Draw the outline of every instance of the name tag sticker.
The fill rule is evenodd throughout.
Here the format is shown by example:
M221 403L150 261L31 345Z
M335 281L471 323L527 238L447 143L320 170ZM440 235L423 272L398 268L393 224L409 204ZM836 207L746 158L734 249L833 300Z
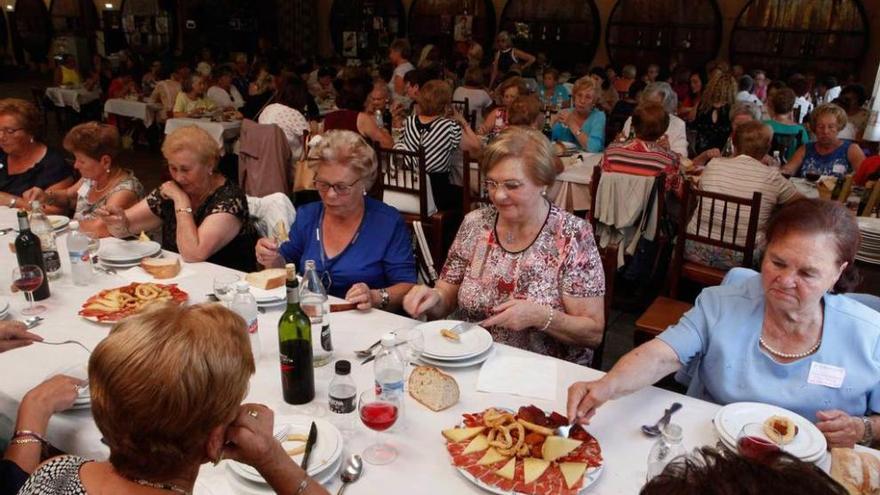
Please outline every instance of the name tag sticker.
M813 361L812 363L807 381L810 384L826 386L832 388L840 388L844 380L846 373L845 369L840 367L821 363Z

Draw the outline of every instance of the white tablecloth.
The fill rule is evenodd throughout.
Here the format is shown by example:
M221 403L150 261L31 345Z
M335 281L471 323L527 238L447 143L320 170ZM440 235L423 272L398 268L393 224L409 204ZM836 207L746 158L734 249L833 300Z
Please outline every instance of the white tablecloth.
M84 88L48 87L45 93L49 100L59 107L69 107L78 112L80 111L82 105L87 104L100 98L100 90L90 91Z
M214 122L209 119L175 118L169 118L165 125L165 134L169 134L178 128L191 125L195 125L204 129L222 146L224 141L233 140L239 135L241 127L241 121L219 122Z
M798 191L799 193L808 198L819 198L819 194L815 182L810 182L803 178L793 177L789 179Z
M104 109L104 113L130 117L144 121L145 127L149 127L154 123L157 112L161 109L161 105L156 103L151 103L135 100L117 98L113 99L109 99L105 102Z
M583 153L569 157L562 158L565 170L557 176L555 183L548 192L548 197L558 206L568 211L578 211L589 210L591 205L590 190L590 183L592 179L593 168L601 163L603 153Z
M433 413L411 399L406 400L404 419L385 436L401 452L395 462L385 466L366 465L362 479L348 488L349 495L382 493L483 494L481 490L464 479L452 468L439 430L458 424L462 412L480 411L489 406L514 408L531 403L548 410L565 412L566 388L575 380L597 380L603 373L559 360L554 400L531 400L511 395L475 392L479 368L451 371L462 391L460 402L446 411ZM717 440L711 420L720 406L651 387L601 407L589 429L601 442L606 469L589 494L637 494L645 479L647 455L654 442L641 433L638 426L656 421L666 407L676 400L685 406L673 419L684 428L684 444L688 449L704 445L715 445ZM34 331L51 340L79 339L92 349L108 333L109 327L84 321L75 315L83 301L97 290L127 284L120 276L100 275L88 289L71 284L63 237L59 239L64 276L50 284L52 296L42 303L48 306L47 320ZM87 354L75 346L48 346L37 344L0 355L0 414L13 419L19 402L28 390L58 370L87 362ZM354 361L353 350L365 348L384 332L414 326L416 321L377 310L366 312L348 311L330 315L336 359L353 360L352 375L361 391L373 386L373 368ZM279 415L297 413L297 408L283 403L278 368L277 321L284 307L258 315L262 353L246 401L265 403ZM109 455L88 409L56 414L49 425L48 439L63 451L104 460ZM206 301L205 294L212 291L212 277L230 270L207 263L188 264L202 275L180 279L179 286L188 292L193 303ZM195 494L230 495L237 492L227 482L228 473L223 464L215 468L207 464L201 470ZM16 260L4 244L0 252L0 297L12 299L12 318L19 318L24 302L22 295L9 295L10 271ZM346 438L345 453L359 453L374 439L373 432L358 424L352 438ZM328 382L332 374L332 365L316 370L317 399L326 407ZM13 225L14 211L0 206L0 228ZM533 356L535 354L498 344L498 355ZM336 479L328 486L334 493L341 483Z

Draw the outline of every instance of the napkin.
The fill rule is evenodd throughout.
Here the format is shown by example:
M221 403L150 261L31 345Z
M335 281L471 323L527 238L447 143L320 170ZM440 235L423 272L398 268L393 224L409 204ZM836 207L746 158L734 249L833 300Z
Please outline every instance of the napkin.
M156 279L139 266L136 266L130 269L122 271L117 271L118 275L131 282L144 283L175 283L182 279L193 275L196 273L194 269L190 267L186 264L182 264L182 268L178 275L174 277L166 279Z
M553 401L556 399L557 381L557 364L553 359L510 356L501 356L497 354L488 359L483 365L478 378L477 387L478 391L493 393L504 393Z

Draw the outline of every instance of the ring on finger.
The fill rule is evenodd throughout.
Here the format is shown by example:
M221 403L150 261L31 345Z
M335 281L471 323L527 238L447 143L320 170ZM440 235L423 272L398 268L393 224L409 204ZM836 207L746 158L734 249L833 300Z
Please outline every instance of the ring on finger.
M252 410L248 410L247 414L253 418L257 418L259 414L260 413L256 410L250 409Z

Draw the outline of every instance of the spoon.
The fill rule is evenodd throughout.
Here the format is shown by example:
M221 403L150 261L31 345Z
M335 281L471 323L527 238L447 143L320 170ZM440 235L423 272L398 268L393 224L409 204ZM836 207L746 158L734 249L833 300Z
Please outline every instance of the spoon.
M347 461L340 474L340 478L343 483L336 495L342 495L345 489L349 483L352 483L359 479L363 469L363 465L361 457L354 453Z
M651 426L647 425L643 425L641 429L644 434L650 437L655 437L661 434L660 426L668 423L672 415L682 407L681 403L675 402L669 407L671 408L665 410L664 414L658 422Z
M33 317L26 318L23 322L28 330L33 328L40 324L44 319L43 317L39 316L31 316Z

